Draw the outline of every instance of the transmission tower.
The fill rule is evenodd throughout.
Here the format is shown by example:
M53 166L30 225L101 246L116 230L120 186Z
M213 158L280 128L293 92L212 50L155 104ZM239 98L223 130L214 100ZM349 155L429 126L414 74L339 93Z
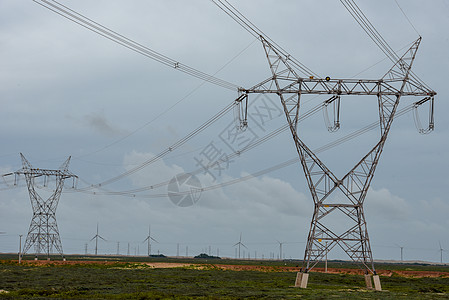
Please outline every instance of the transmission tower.
M54 248L59 254L63 255L63 250L56 220L56 211L63 187L66 179L72 178L74 188L77 176L71 173L68 169L70 157L62 164L58 170L53 170L33 168L29 161L20 152L22 163L22 169L15 172L15 176L24 175L26 180L33 211L33 215L22 253L24 255L34 245L35 252L36 256L46 252L48 259ZM35 189L35 179L39 177L43 177L43 187L47 186L51 176L55 178L55 188L50 197L46 200L42 199Z
M236 100L240 106L240 127L247 127L248 98L250 94L274 94L279 96L314 203L314 209L304 256L303 266L297 277L295 286L307 288L309 272L332 249L337 246L347 253L351 260L359 264L365 271L365 280L368 288L372 288L373 279L375 290L381 290L380 280L375 271L363 206L364 202L381 154L402 96L423 97L413 104L415 108L429 102L429 126L425 129L420 129L420 133L428 133L434 129L433 116L433 107L435 92L425 85L411 70L421 40L420 36L401 57L397 55L368 21L363 13L359 11L352 15L372 39L382 43L376 43L394 64L384 76L377 80L355 79L335 79L328 76L322 78L302 64L278 45L225 0L211 0L246 30L262 43L272 76L248 89L239 88L240 95ZM341 178L335 175L304 142L298 128L301 110L301 99L302 95L327 95L328 99L322 104L326 107L332 104L334 113L333 124L329 124L329 131L337 131L340 126L340 101L342 96L372 96L377 98L380 130L380 138L366 155ZM343 215L347 228L339 231L328 221L338 213ZM347 9L351 11L355 6L348 6Z
M262 36L260 38L273 76L249 89L240 89L241 94L247 95L257 93L270 93L278 95L282 104L314 203L314 209L304 257L303 269L298 274L296 286L307 288L308 272L334 247L338 246L346 252L352 261L359 263L366 272L365 278L368 287L372 287L371 275L374 275L375 289L381 290L379 278L375 271L364 212L363 204L394 118L401 96L416 96L425 98L413 104L417 107L429 101L433 113L433 103L436 93L428 88L418 80L411 76L411 69L421 38L417 39L406 52L380 80L316 78L312 76L304 79L298 75L299 65L287 54ZM338 113L340 109L340 97L350 95L367 96L371 95L377 97L379 113L380 138L369 152L343 177L338 178L302 140L298 130L298 124L300 113L300 97L307 94L330 95L325 105L334 104ZM330 215L342 213L350 224L344 232L338 232L326 224ZM345 200L335 202L330 196L339 193ZM333 130L339 129L339 114L334 119ZM243 126L247 125L245 112L241 117ZM239 103L245 107L241 111L246 112L246 100ZM428 130L433 130L433 115Z

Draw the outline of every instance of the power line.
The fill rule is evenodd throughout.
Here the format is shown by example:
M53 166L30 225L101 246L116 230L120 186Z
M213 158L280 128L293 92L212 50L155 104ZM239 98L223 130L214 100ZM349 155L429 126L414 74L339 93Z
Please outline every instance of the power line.
M408 22L414 30L418 35L418 36L422 36L421 35L413 24L404 11L399 4L397 0L395 0L395 2Z
M225 187L243 182L281 169L296 164L299 160L299 158L292 158L279 164L274 165L268 168L249 174L249 175L213 185L201 188L201 192L209 191ZM81 189L69 190L65 192L80 192L98 195L111 195L144 198L163 198L168 197L167 193L144 195L137 195L137 193L145 191L152 190L168 185L170 180L137 189L124 191L108 191L104 190L99 192L86 191ZM313 150L316 153L324 152L351 140L372 130L378 127L380 122L374 122L370 124L338 139ZM288 129L287 124L281 127L253 143L247 148L235 152L230 156L232 159L257 146ZM395 117L399 117L413 110L415 105L413 104L398 111ZM188 173L195 175L205 170L203 167ZM220 161L215 161L204 168L208 169L213 167ZM177 192L176 195L185 195L191 193L191 191Z
M166 114L179 104L188 98L201 88L207 81L203 80L201 83L189 92L186 95L169 107L152 119L134 130L128 134L111 143L104 146L94 151L87 154L81 155L74 158L79 160L79 158L91 155L102 151L123 141L136 133L154 122ZM239 52L234 56L213 74L213 77L221 71L231 63L251 46L258 40L254 40L247 46Z
M377 30L361 10L354 0L339 0L369 37L390 60L395 64L399 61L399 57L396 53L392 48ZM430 90L430 87L426 84L410 69L409 80L412 81L416 81L420 85L425 87Z
M106 185L119 180L136 172L157 161L169 153L180 147L188 141L210 126L222 117L231 110L232 110L235 105L235 101L233 101L207 121L188 134L183 138L179 140L169 147L161 152L157 155L134 168L107 180L87 188L88 189L99 187ZM238 102L238 97L236 101Z
M58 2L53 0L32 0L36 3L77 24L120 45L165 65L180 71L189 75L230 90L238 90L238 86L234 84L207 74L173 59L168 57L149 48L112 30L98 23Z
M248 19L243 15L231 4L226 0L210 0L235 21L242 27L252 35L261 41L264 39L270 41L274 48L280 53L288 60L292 63L307 77L313 75L316 77L320 77L317 74L300 62L295 58L289 54L280 46L269 37L261 30Z

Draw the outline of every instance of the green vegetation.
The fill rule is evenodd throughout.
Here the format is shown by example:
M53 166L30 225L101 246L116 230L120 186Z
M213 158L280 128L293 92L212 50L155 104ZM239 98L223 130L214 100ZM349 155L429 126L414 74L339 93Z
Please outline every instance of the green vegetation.
M221 258L217 256L213 256L203 253L200 254L194 257L196 259L221 259Z
M380 292L364 289L364 277L355 275L310 273L309 289L292 288L297 272L272 272L220 270L211 263L230 264L227 260L209 262L210 266L203 269L187 267L159 269L123 258L115 261L108 257L109 264L61 264L53 263L38 265L26 262L20 265L16 261L4 260L0 262L0 289L8 292L0 292L0 298L11 299L162 299L170 298L181 299L238 299L245 298L260 299L327 299L331 298L344 299L449 299L449 278L442 277L432 278L407 278L394 275L390 277L380 276L384 291ZM419 269L425 267L427 271L449 271L449 267L439 266L405 265L394 265L399 269ZM186 263L186 260L146 258L149 260L161 262L177 262ZM264 262L263 264L278 265L291 264L295 266L298 262ZM208 263L204 259L190 259L192 263ZM348 265L342 264L340 268L348 268ZM233 263L249 264L249 262L235 262ZM252 261L253 265L261 262ZM69 257L70 262L76 260ZM388 265L388 269L392 269L392 265Z

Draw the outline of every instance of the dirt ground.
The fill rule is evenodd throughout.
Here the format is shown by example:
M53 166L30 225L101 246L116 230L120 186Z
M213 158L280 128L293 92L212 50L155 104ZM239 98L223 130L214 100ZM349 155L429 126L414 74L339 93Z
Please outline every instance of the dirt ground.
M187 267L197 269L215 269L222 270L245 271L279 272L296 272L300 271L300 267L274 266L240 265L212 264L173 263L159 262L149 263L145 262L133 262L130 264L146 265L152 268L170 268ZM390 277L394 275L405 277L449 277L449 272L429 271L396 270L395 270L377 270L378 275ZM84 264L88 265L99 264L105 265L116 264L118 263L115 261L54 261L40 260L36 261L32 260L33 261L21 261L25 265L39 265L43 266L48 265L71 265ZM328 273L339 274L346 274L363 275L364 270L358 269L336 268L328 268ZM324 268L315 268L310 272L318 272L323 273L325 272Z

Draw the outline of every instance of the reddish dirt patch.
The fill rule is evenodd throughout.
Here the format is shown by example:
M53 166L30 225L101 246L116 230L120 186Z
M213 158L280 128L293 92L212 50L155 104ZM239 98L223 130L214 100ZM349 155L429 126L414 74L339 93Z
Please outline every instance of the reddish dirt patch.
M32 260L30 261L22 261L22 265L36 265L40 266L53 265L91 265L95 264L100 265L125 264L144 264L154 268L164 268L191 267L197 269L215 269L239 271L251 271L274 272L300 272L300 267L274 266L242 265L210 264L175 263L159 262L152 263L144 262L128 262L106 261L54 261L40 260L36 261ZM377 273L382 276L390 277L394 275L405 277L415 277L419 278L424 277L449 277L449 272L429 271L394 270L377 270ZM339 274L364 275L364 271L360 269L338 268L328 268L328 273ZM325 272L324 268L315 268L310 272L318 272L323 273Z

